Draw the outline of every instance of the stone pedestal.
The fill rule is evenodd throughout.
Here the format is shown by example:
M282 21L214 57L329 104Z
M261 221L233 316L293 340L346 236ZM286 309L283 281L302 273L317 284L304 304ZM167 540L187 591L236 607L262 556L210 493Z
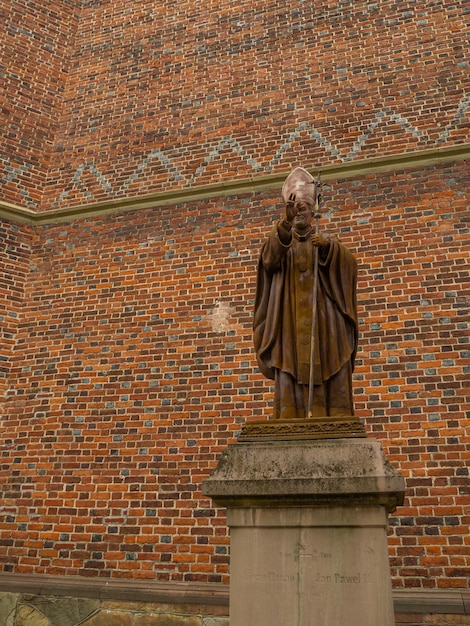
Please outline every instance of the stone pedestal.
M336 440L240 443L229 447L222 456L218 466L203 486L203 491L217 503L227 507L227 520L231 534L230 625L236 626L394 626L394 620L387 543L387 514L403 502L404 480L388 463L378 442L370 439L334 439Z

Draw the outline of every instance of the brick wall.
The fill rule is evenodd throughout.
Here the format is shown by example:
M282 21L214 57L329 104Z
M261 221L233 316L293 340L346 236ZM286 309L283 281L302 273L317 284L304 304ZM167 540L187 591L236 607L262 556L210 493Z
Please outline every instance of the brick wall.
M351 207L357 221L352 237L361 263L359 299L363 322L361 335L362 345L355 374L357 407L364 416L372 434L383 441L385 449L407 478L407 500L398 518L392 519L391 553L393 573L399 586L467 586L469 578L468 509L470 492L468 420L470 416L469 281L468 252L469 213L461 192L469 187L468 163L454 168L440 167L428 172L380 176L376 204L369 205L374 182L370 177L352 186L354 202L345 201L338 205ZM339 218L338 227L343 231L352 227Z
M24 304L26 284L29 273L29 267L32 237L31 227L15 225L4 221L0 226L0 374L0 402L4 401L4 396L8 383L8 378L11 365L12 354L15 343L17 330L22 308Z
M243 420L269 415L271 386L256 370L252 346L251 325L257 255L263 240L280 210L278 191L196 202L36 227L27 295L22 308L8 393L1 410L4 416L1 482L3 486L0 560L4 571L108 577L152 578L177 581L227 582L229 555L224 513L200 494L201 484L227 444L233 442ZM408 171L369 175L328 185L322 228L339 234L359 260L360 347L354 381L357 413L364 418L369 435L380 438L389 457L407 479L406 504L391 521L390 547L394 585L412 587L467 587L469 561L469 384L468 164L458 163Z
M69 55L72 51L78 16L76 3L71 0L50 0L46 3L32 1L8 0L0 5L0 18L2 25L2 37L0 43L0 76L2 87L0 94L0 117L2 128L0 139L0 181L1 199L25 206L36 207L40 204L48 171L48 161L63 110L62 103Z
M123 0L92 0L80 3L48 2L45 8L31 2L25 16L12 0L4 11L10 33L4 44L4 63L9 77L5 94L6 124L17 124L6 144L7 200L43 209L80 204L287 170L299 163L313 167L373 156L446 146L468 140L468 61L466 57L468 14L465 0L448 3L383 0L379 3L342 1L318 4L221 0L211 9L189 0L178 2L146 0L130 3ZM49 167L43 162L44 146L53 143ZM16 115L10 103L15 100L21 106Z
M0 373L1 445L0 567L6 572L220 583L228 580L228 539L223 512L200 494L201 483L245 419L268 413L272 389L255 369L251 332L256 259L262 241L280 209L278 190L180 203L62 223L31 225L2 223L0 257ZM181 190L283 172L298 164L311 168L449 147L468 142L468 64L465 34L469 16L466 3L341 1L316 5L219 1L211 11L195 2L97 0L20 3L10 0L0 10L6 30L0 44L4 133L0 141L0 207L12 202L46 216L53 209L128 199L155 192ZM469 379L468 162L446 164L330 181L322 227L338 233L360 261L359 294L361 338L354 381L357 412L407 479L407 503L392 520L389 541L395 587L466 588L469 580Z

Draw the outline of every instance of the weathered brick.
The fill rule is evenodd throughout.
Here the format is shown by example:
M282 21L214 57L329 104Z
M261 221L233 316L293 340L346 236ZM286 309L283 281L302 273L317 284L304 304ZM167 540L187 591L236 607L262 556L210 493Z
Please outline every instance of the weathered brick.
M44 226L4 223L0 226L0 377L2 509L0 513L0 567L7 571L215 582L228 581L228 538L224 514L200 493L201 484L245 420L268 414L273 389L257 370L250 339L257 255L270 223L280 214L279 193L269 191L181 203ZM42 211L287 171L297 163L312 168L359 159L450 146L468 141L468 79L465 3L375 3L333 3L323 6L258 2L221 3L209 14L194 2L164 3L119 1L74 3L68 1L3 5L4 35L0 44L4 130L1 145L2 200ZM356 411L407 479L407 503L389 522L394 584L412 587L465 587L470 557L468 553L469 377L468 164L458 163L362 175L328 184L322 228L337 233L359 260L360 349L354 378Z
M8 418L3 437L12 443L2 451L6 514L0 529L6 535L3 569L91 575L113 571L120 575L153 576L162 580L226 581L228 568L228 539L223 513L200 495L200 484L247 417L269 413L271 387L257 372L251 342L251 317L256 259L267 226L266 201L276 202L277 193L252 194L249 213L235 198L222 226L209 219L196 229L192 215L219 215L220 200L194 202L175 213L171 207L36 228L30 273L25 272L18 327L10 363L9 392L2 403ZM428 232L409 232L406 220L395 220L394 229L404 248L383 247L384 235L394 210L385 208L380 188L396 181L396 206L400 206L403 187L417 222L435 208L433 198L421 197L419 180L435 186L451 168L454 181L465 179L463 164L358 178L353 187L346 181L332 185L328 202L337 207L339 197L360 208L360 213L331 210L321 228L338 233L358 256L361 339L355 379L356 407L370 434L380 438L390 457L407 477L407 504L391 521L390 543L395 583L427 586L431 568L436 585L459 586L469 558L458 539L469 534L459 493L468 479L465 427L467 399L462 371L466 358L449 363L450 342L465 334L460 315L458 277L443 277L441 290L429 289L439 275L446 230L440 233L441 243L430 250ZM404 259L412 259L421 285L406 285L406 273L391 310L381 288L376 290L376 279L385 285ZM212 282L189 282L177 279L176 271L187 259L196 259ZM140 255L141 243L153 238L155 233L171 233L173 254L168 256L165 248L154 244L151 254ZM243 256L220 253L226 237L235 225L242 236ZM446 207L446 219L458 223L467 208L456 192L453 218ZM450 334L427 345L424 340L444 319ZM416 327L420 308L433 311L422 338ZM445 246L446 253L466 249L464 235ZM365 209L376 216L373 228L357 219ZM452 403L444 402L438 384L451 393ZM27 547L34 527L35 554ZM408 179L418 183L415 190L406 186ZM419 260L426 250L426 266ZM387 323L393 309L393 324Z

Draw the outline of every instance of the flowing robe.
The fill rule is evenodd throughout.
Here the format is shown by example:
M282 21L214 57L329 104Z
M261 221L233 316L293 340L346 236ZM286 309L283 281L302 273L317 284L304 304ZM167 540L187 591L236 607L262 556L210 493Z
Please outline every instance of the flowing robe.
M257 287L254 318L254 343L260 370L267 377L277 381L279 372L286 374L294 380L296 385L306 386L307 392L310 379L311 342L313 315L314 247L311 241L311 232L303 238L293 231L289 244L283 243L279 235L278 225L275 224L262 250L258 266ZM327 386L344 368L349 388L344 390L345 398L331 398L342 392L345 385L341 384L333 393L323 393L326 399L322 408L325 415L336 414L329 408L332 403L342 408L349 406L346 412L353 414L351 394L351 378L357 346L356 262L351 252L336 239L332 237L319 252L315 335L314 380L315 387ZM296 416L306 416L305 406Z

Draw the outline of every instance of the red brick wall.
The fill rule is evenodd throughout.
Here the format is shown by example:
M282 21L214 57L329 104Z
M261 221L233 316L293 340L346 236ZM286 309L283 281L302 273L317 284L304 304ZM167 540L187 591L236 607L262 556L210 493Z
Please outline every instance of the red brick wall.
M7 200L44 209L79 204L286 170L299 163L313 167L360 158L445 146L469 140L468 114L467 1L447 3L426 1L351 1L322 3L245 1L235 3L223 0L208 8L200 3L183 0L175 4L166 0L94 0L81 3L57 2L23 4L10 0L3 11L8 28L2 51L8 78L3 103L8 129L4 166L8 177ZM53 144L49 169L44 161L44 147Z
M1 443L0 565L6 571L212 581L227 581L228 543L224 515L200 494L201 483L245 419L269 413L271 387L255 370L251 337L251 318L257 253L273 219L280 211L278 192L264 192L35 227L3 224L0 230L0 375ZM468 3L343 1L322 4L219 1L210 12L203 3L108 0L25 2L7 1L0 9L5 31L0 42L1 113L4 131L0 141L0 200L42 211L287 171L294 165L314 167L455 145L468 141ZM469 377L468 162L393 173L379 173L332 183L327 191L324 224L354 249L360 263L361 342L354 382L357 412L407 479L407 503L391 521L390 547L395 585L411 587L466 587L469 579Z
M48 161L63 110L62 102L69 55L72 51L75 32L77 28L77 3L70 0L49 0L45 2L26 2L22 0L9 0L1 3L0 16L2 35L0 42L0 118L2 130L0 138L0 199L34 208L40 204L48 171Z
M201 484L228 443L233 442L243 420L270 414L271 385L256 370L252 346L251 323L257 255L272 221L281 212L278 191L190 203L36 228L27 295L22 308L8 396L2 407L4 422L1 472L0 563L4 571L171 580L227 581L229 555L224 513L200 494ZM325 212L321 228L338 234L359 258L360 345L354 383L357 413L364 419L369 434L380 439L391 461L407 477L406 503L391 520L390 548L395 585L413 587L467 587L469 560L469 377L468 162L411 171L377 174L332 183L325 191Z
M399 509L399 516L391 520L391 539L392 570L396 585L434 587L467 587L469 582L470 562L469 528L470 480L470 439L468 431L470 415L470 330L469 212L467 195L470 179L467 162L454 167L439 167L422 172L378 176L378 185L373 176L353 185L354 201L347 197L338 205L351 207L358 224L351 235L361 263L359 300L363 315L362 344L355 373L357 408L365 418L370 434L380 439L391 459L405 475L407 488L405 506ZM337 225L342 229L351 227L340 218Z
M4 395L7 389L13 349L15 344L18 325L24 304L26 284L29 273L29 267L31 250L32 234L30 227L14 225L7 222L0 222L0 404L4 399Z

